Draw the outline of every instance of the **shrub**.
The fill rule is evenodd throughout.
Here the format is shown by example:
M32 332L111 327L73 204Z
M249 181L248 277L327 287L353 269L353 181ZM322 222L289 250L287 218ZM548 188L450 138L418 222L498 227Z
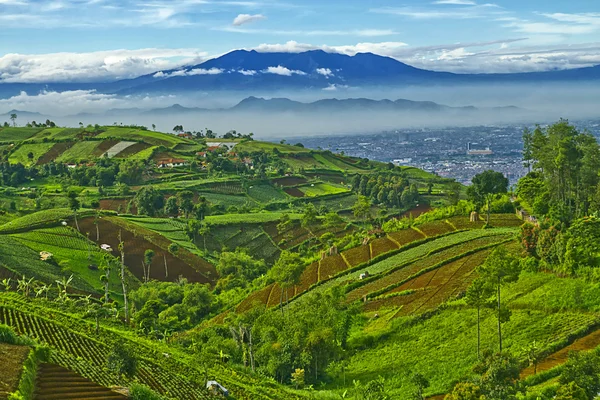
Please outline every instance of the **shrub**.
M130 388L129 398L133 400L164 400L164 398L146 386L141 384L134 383Z
M13 344L18 344L16 343L20 340L19 339L12 327L2 324L0 324L0 342L2 343Z

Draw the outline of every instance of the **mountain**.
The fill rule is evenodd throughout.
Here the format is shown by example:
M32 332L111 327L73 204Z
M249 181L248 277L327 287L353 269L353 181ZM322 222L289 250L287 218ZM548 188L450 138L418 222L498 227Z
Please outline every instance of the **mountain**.
M166 94L225 91L250 92L268 92L284 90L308 90L341 89L349 87L400 87L410 85L433 85L490 83L559 82L595 81L600 80L600 66L575 69L525 73L499 74L459 74L426 70L413 67L392 58L369 53L359 53L353 56L316 50L299 53L263 53L255 51L237 50L199 64L160 71L133 79L97 83L0 83L0 98L7 98L18 94L22 91L37 93L41 91L93 90L103 93L126 95Z
M435 112L458 111L472 112L482 110L473 106L459 107L453 107L429 101L415 101L403 99L393 100L376 100L365 98L355 98L341 99L333 98L320 100L308 103L299 102L286 98L272 98L268 99L251 96L244 99L231 108L218 109L190 108L175 104L169 107L149 110L142 114L147 115L163 115L205 113L239 113L254 112L281 113L285 112L292 113L324 112L328 113L369 111L392 112ZM497 111L516 111L522 109L512 106L493 108Z
M278 112L336 112L359 111L444 111L453 109L453 107L438 104L433 102L419 101L414 101L402 99L396 100L374 100L365 98L349 99L324 99L309 103L303 103L284 98L280 98L266 99L254 97L248 97L229 110L234 111L255 111Z
M30 122L33 120L38 120L38 122L47 119L47 116L36 112L23 111L19 110L14 110L14 109L3 114L0 114L0 121L8 120L12 114L17 114L17 123Z
M130 80L115 83L114 91L121 94L163 93L225 90L244 91L254 90L269 91L291 89L317 90L353 87L456 84L528 82L580 81L600 80L600 66L567 70L525 73L501 74L460 74L432 71L416 68L389 57L368 53L359 53L353 56L316 50L299 53L262 53L255 51L237 50L200 64L162 71Z

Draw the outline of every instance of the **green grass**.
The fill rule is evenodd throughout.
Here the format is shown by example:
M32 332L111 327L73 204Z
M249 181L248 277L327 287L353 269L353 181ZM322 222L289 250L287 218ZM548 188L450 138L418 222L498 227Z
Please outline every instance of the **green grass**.
M0 128L0 142L9 142L11 143L25 140L30 138L42 130L39 128L13 127L8 127L6 128Z
M96 158L94 154L94 150L103 142L100 141L81 141L76 143L62 154L54 161L59 162L78 162L86 160L90 160Z
M180 138L174 135L151 131L146 131L128 128L114 127L108 127L104 132L97 136L99 138L111 138L142 141L155 146L164 146L170 148L174 147L179 144L185 144L190 143L188 140Z
M128 161L129 160L140 160L145 161L150 159L154 153L154 151L159 147L157 146L153 146L146 149L140 151L132 155L127 156Z
M252 185L248 190L248 195L255 200L261 203L268 203L272 201L282 201L289 200L290 196L287 195L282 191L268 184L261 184L257 185Z
M339 194L344 193L348 193L349 191L348 189L341 186L336 186L332 184L322 183L318 183L298 187L307 197L315 197L327 195Z
M47 284L54 285L55 281L71 275L70 271L62 271L60 267L40 260L39 250L35 250L25 245L18 240L7 235L0 235L0 266L11 272L18 277L34 278ZM74 276L72 286L77 289L87 292L94 292L94 287L99 285L91 285L86 280L82 279L78 276Z
M267 142L253 141L246 141L237 145L234 149L239 152L243 151L248 152L268 151L272 151L275 149L282 153L307 153L310 151L304 148L283 144ZM215 139L214 142L221 142L221 139Z
M18 149L11 153L9 157L9 162L12 164L20 163L26 166L30 166L35 164L39 158L43 156L46 152L50 150L55 143L37 143L35 144L25 144L21 145ZM33 158L29 160L28 155L30 152L33 153Z
M232 214L212 216L207 216L205 220L209 225L221 225L244 224L262 224L277 221L286 213L280 212L265 212L263 213L241 214ZM302 215L300 214L288 214L291 219L300 219Z
M30 228L34 228L41 225L52 225L57 226L62 220L66 220L73 217L73 213L71 210L64 208L57 208L37 212L20 217L0 226L0 233L12 232L19 230L26 230ZM91 214L94 211L83 209L78 212L78 217Z
M414 324L407 324L411 319L407 317L396 320L387 328L369 332L373 327L367 326L365 330L355 335L349 343L357 343L367 335L372 334L372 342L377 344L371 348L357 352L350 359L346 369L346 382L350 383L355 379L365 382L382 376L388 380L388 384L393 387L392 397L399 399L410 399L409 380L411 375L419 372L430 381L429 394L442 394L447 392L454 381L470 375L472 367L477 361L476 348L476 310L456 305L422 322ZM542 346L548 345L553 341L566 338L574 328L594 324L595 316L571 312L551 313L535 310L513 310L511 321L503 325L503 340L504 348L518 356L522 355L522 349L535 340ZM492 312L484 310L482 325L482 349L497 350L496 321ZM384 323L387 316L380 312L381 318L377 323Z
M415 179L433 179L437 178L437 176L433 174L417 168L413 167L402 167L402 171L407 175L407 177Z
M87 267L90 265L100 266L102 262L103 252L93 243L71 228L62 226L54 228L41 229L10 235L13 238L37 252L46 251L51 253L65 275L72 273L84 281L91 287L95 287L99 293L102 287L100 276L104 273L100 270L92 270ZM116 272L110 275L110 286L111 290L117 293L121 292L119 279Z

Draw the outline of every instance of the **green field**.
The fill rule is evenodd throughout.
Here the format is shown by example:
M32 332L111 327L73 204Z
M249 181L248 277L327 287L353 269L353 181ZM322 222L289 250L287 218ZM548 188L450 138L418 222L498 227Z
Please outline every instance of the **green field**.
M102 263L103 252L93 243L72 228L66 227L59 227L55 228L41 229L10 235L10 236L26 246L38 252L46 251L52 253L53 257L58 264L63 274L74 274L84 281L88 286L96 289L96 292L100 292L102 287L100 276L104 273L97 269L93 270L89 268L90 264L99 267ZM121 293L120 281L116 272L110 276L110 289L117 293Z
M146 131L126 128L112 127L108 127L104 132L97 136L99 138L105 138L126 139L136 141L142 141L150 144L154 146L163 146L171 148L179 144L185 144L190 143L186 140L173 135L151 131Z
M298 187L306 196L310 197L314 197L337 194L348 193L349 191L348 189L341 186L335 186L331 184L323 183L318 183Z
M81 141L76 143L66 151L59 156L54 162L78 162L86 160L90 160L101 155L95 152L96 148L103 142L99 141Z
M26 166L34 165L40 157L44 155L55 144L51 143L37 143L35 144L26 144L22 145L17 149L10 154L9 158L9 162L12 164L20 163ZM29 159L28 155L32 152L33 157Z
M305 148L293 146L285 144L273 143L269 142L249 141L245 141L240 143L235 146L235 150L239 152L243 151L248 152L268 151L272 151L275 149L282 153L308 153L309 150L305 149Z
M11 127L5 128L0 128L0 142L9 142L11 143L28 139L35 135L37 132L41 131L41 128L33 128Z

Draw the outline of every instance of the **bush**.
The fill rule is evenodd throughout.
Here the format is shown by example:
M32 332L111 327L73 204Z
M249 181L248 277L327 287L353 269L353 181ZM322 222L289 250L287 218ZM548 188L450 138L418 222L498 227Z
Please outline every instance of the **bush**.
M109 355L107 360L108 368L112 371L120 375L131 377L136 373L137 367L137 361L132 351L121 343L117 343L114 347L112 351Z
M133 400L164 400L164 398L146 386L141 384L134 383L130 388L129 398Z
M12 344L16 344L19 342L19 338L15 332L12 327L8 326L9 325L0 324L0 342L3 343Z

